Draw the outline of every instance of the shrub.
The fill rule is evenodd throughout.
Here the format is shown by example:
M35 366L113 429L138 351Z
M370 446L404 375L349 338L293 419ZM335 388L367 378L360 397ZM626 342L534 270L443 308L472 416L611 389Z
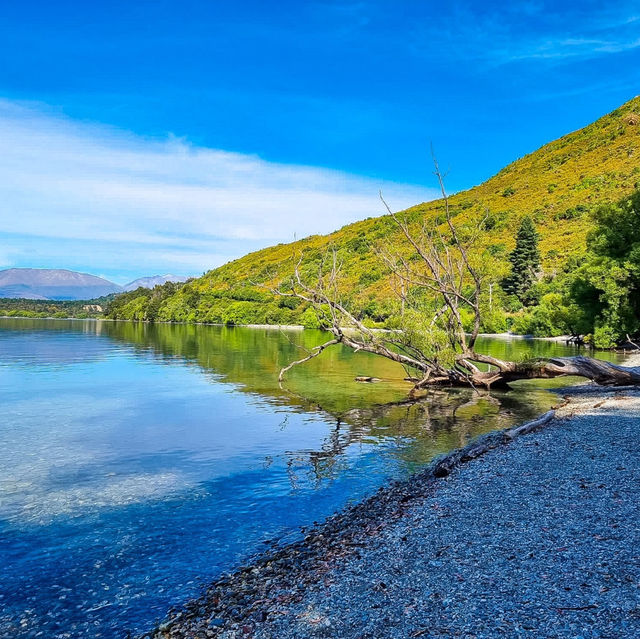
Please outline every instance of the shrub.
M481 330L486 333L502 333L508 331L507 317L506 313L501 309L497 308L492 308L483 312Z
M618 330L614 326L608 325L604 325L602 326L597 326L594 331L593 336L593 343L596 348L610 348L615 346L620 337Z
M305 328L312 329L318 329L322 327L322 325L319 319L315 310L311 306L304 311L304 312L300 318L300 322Z
M579 325L580 313L578 308L566 302L559 293L548 293L542 297L539 305L526 311L515 319L512 328L514 332L521 334L529 334L540 337L551 336L558 336L568 334L575 334Z

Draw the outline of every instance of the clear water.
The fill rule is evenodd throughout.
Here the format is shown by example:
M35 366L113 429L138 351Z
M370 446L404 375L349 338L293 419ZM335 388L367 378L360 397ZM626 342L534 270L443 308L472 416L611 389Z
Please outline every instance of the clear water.
M110 322L38 320L0 320L0 625L1 637L121 637L144 630L164 617L169 607L198 594L203 584L262 550L267 539L295 539L300 527L322 519L350 501L365 497L390 478L404 477L442 452L458 447L477 434L525 420L545 410L557 399L540 384L526 383L518 393L474 394L468 391L434 391L419 405L401 404L408 389L403 369L391 363L339 348L290 373L287 392L277 385L277 372L284 363L300 357L300 346L308 347L324 339L320 332L174 325L153 326ZM481 349L506 356L565 354L573 350L550 342L484 340ZM357 384L356 375L374 375L384 380L376 384Z

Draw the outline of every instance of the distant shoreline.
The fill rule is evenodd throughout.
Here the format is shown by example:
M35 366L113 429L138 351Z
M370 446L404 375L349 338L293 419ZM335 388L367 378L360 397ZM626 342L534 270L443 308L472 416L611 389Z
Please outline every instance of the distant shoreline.
M322 329L310 329L300 325L256 324L233 324L198 322L173 322L161 321L151 322L144 320L115 319L102 317L98 318L85 318L67 317L63 318L51 317L45 317L37 318L22 316L10 316L2 315L0 319L52 320L61 321L88 321L123 322L135 324L189 325L202 326L218 326L230 328L243 328L277 330L324 330ZM542 337L526 334L524 335L512 333L480 333L478 337L508 340L513 339L549 341L562 343L570 341L572 336L567 335L552 337ZM371 328L372 332L386 332L390 329Z
M39 320L68 321L118 322L134 324L158 325L215 326L234 328L279 329L288 330L305 330L304 325L283 325L261 324L232 324L216 323L194 322L178 322L158 321L152 322L145 320L116 319L101 317L86 318L68 317L39 317L13 316L1 315L0 319ZM322 330L320 329L305 329L308 330Z

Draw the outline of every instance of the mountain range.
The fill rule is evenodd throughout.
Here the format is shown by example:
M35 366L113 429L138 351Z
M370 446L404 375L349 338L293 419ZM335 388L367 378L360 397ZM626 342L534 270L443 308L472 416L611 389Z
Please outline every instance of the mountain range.
M123 286L118 285L103 278L84 273L61 269L12 268L0 271L0 298L47 300L89 300L115 293L134 290L140 287L151 288L158 284L162 284L168 281L183 282L188 278L169 274L145 277L137 279Z

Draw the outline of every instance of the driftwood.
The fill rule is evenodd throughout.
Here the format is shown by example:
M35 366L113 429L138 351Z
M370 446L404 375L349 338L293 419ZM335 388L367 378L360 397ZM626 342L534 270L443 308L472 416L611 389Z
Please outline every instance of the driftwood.
M489 363L488 358L497 369L489 372L479 372L468 375L461 375L454 370L447 375L417 382L416 386L423 387L436 384L445 385L474 385L487 388L507 386L511 382L527 379L544 379L568 376L582 377L603 386L629 386L640 385L640 367L624 367L605 361L582 356L541 359L520 363L507 362L469 352L467 356L470 361Z
M539 418L535 420L510 429L505 432L505 437L511 440L515 439L515 438L528 433L546 424L554 418L555 414L555 410L550 410Z
M515 439L547 424L555 417L555 410L550 410L539 418L501 432L490 433L479 438L465 447L451 452L435 462L432 467L432 473L434 477L440 478L448 476L454 469L462 464L472 460L503 444L507 444Z
M576 376L584 378L603 386L631 386L640 385L640 367L625 367L585 356L544 358L521 362L506 361L475 351L475 338L468 340L461 328L455 344L459 352L455 357L455 367L446 368L414 348L408 347L398 340L398 335L373 332L322 288L313 289L304 284L296 266L295 273L296 281L302 291L285 292L277 291L279 295L297 297L317 306L321 304L330 309L332 321L328 329L334 338L310 350L306 357L290 363L280 371L279 379L282 383L286 371L319 355L330 346L342 344L356 351L368 352L399 363L407 369L420 373L421 377L407 378L414 383L413 392L432 386L459 386L489 388L507 387L510 383L520 380L553 378L567 376ZM351 329L343 329L342 322L345 318ZM357 381L375 381L368 378L357 378ZM491 370L481 370L477 365L483 365Z
M305 301L317 308L321 306L329 309L331 320L328 330L334 337L311 350L307 356L291 363L282 369L279 376L281 383L288 370L317 356L330 346L342 344L356 351L372 353L401 364L406 369L418 372L422 377L408 379L414 383L413 392L432 386L466 386L486 388L506 387L511 383L519 380L575 376L582 377L604 386L629 386L640 385L640 367L624 367L605 361L583 356L538 359L522 362L511 362L478 352L474 349L477 333L467 338L461 323L459 329L453 333L455 346L458 352L455 357L455 365L450 368L443 367L436 359L426 356L416 348L403 344L395 333L382 333L373 331L366 326L323 287L312 288L304 283L300 276L298 263L294 275L299 289L288 292L279 290L275 291L278 295L296 297ZM337 275L335 266L330 278L334 281ZM358 378L357 381L373 381L373 379ZM477 365L483 365L490 370L481 370ZM342 323L347 323L350 330L345 330Z

